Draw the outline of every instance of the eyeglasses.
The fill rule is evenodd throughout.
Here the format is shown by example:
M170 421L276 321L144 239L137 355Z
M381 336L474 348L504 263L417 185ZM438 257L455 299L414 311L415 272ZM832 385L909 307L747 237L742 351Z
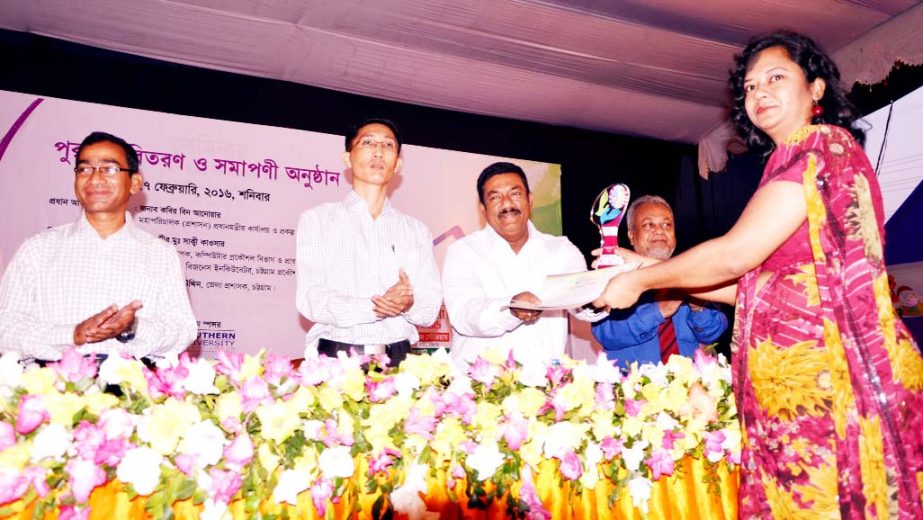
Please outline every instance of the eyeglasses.
M355 146L361 149L373 149L380 145L385 151L392 152L396 152L398 148L397 142L392 140L387 140L377 141L369 137L363 137L357 141Z
M117 165L101 165L97 166L85 165L79 165L73 169L76 175L89 177L93 175L98 169L102 175L108 177L113 177L122 171L126 171L132 174L137 172L137 170L127 168L123 168Z

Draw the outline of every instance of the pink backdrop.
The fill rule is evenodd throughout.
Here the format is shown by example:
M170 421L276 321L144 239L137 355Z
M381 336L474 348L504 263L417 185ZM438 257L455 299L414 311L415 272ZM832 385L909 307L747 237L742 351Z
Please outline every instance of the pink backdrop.
M264 348L284 356L301 357L304 334L310 323L300 317L294 305L295 229L300 212L317 204L341 199L351 187L341 159L342 136L131 109L0 91L0 184L0 272L24 239L43 229L75 220L80 210L73 191L74 150L83 137L98 129L126 138L140 152L146 188L132 200L131 210L141 227L174 244L183 261L190 297L200 328L200 351L210 358L219 348L252 353ZM558 165L407 145L403 148L404 169L393 183L392 200L397 207L427 224L436 240L436 255L440 265L447 244L481 227L474 180L483 167L497 160L511 160L525 168L533 188L542 186L542 204L556 205L561 172ZM427 336L437 341L441 334Z

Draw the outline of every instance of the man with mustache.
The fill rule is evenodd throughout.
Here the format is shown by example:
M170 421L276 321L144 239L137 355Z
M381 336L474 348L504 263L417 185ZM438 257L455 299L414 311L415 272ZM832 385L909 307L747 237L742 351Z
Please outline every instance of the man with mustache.
M632 362L647 363L666 362L672 354L691 356L703 344L708 344L717 340L727 327L727 317L718 310L686 302L682 294L666 290L652 292L639 299L639 303L628 309L612 311L608 318L594 324L591 331L602 346L610 360L614 361L621 367L627 369ZM628 237L635 251L641 255L662 260L670 259L676 246L673 213L668 203L660 196L646 195L635 200L627 210Z
M12 351L41 363L60 359L62 352L72 346L88 357L98 358L117 353L148 360L182 352L197 336L197 325L186 290L186 282L177 252L172 246L137 226L128 210L131 198L141 190L143 183L137 151L122 138L103 132L92 132L78 146L73 172L75 193L83 210L75 222L47 229L26 240L8 266L0 283L0 353Z
M387 119L367 119L349 128L346 134L343 159L353 176L353 188L341 202L323 204L305 211L301 216L297 230L297 272L296 305L301 314L314 323L306 336L305 358L321 354L334 357L341 351L370 355L387 354L391 367L400 364L419 337L415 325L432 325L440 308L441 292L430 232L422 222L397 210L387 198L388 185L402 165L400 135L395 124Z
M512 351L517 360L531 359L552 360L564 353L568 335L568 313L560 310L538 311L504 307L515 301L541 303L533 293L542 286L547 275L586 271L585 258L566 237L558 237L539 232L530 221L532 198L524 171L518 165L500 161L484 168L477 181L477 189L482 213L488 225L448 247L443 268L443 288L447 313L454 330L451 353L453 359L460 367L470 364L490 346ZM576 317L589 321L601 318L605 315L585 310L575 312Z

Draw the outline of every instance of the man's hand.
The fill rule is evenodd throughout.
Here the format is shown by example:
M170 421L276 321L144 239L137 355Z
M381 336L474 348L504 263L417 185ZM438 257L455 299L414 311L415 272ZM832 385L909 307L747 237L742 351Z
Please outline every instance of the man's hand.
M94 343L113 338L124 331L130 328L135 319L135 314L142 306L141 300L135 300L120 309L114 304L78 324L74 331L73 339L75 345L79 346L88 343Z
M372 297L373 309L378 318L392 317L400 315L410 309L414 304L413 290L408 277L402 268L399 272L399 281L389 288L384 295Z
M510 312L517 318L521 320L525 323L533 323L539 318L542 312L541 310L529 310L510 307ZM516 294L511 300L511 304L515 301L536 304L536 305L541 303L540 299L529 291Z

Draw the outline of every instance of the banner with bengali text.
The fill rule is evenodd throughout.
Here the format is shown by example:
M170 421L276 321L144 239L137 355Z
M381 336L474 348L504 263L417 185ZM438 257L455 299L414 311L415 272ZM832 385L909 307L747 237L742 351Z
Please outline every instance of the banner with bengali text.
M263 348L281 356L302 357L305 331L311 326L295 309L295 229L300 213L311 206L342 199L351 187L349 173L342 162L343 136L163 113L0 91L0 221L0 273L24 239L47 228L74 221L81 213L73 188L74 159L78 143L92 131L104 131L124 138L138 150L144 182L142 191L132 199L130 210L139 226L175 246L181 257L190 298L199 324L199 338L193 349L210 358L221 350L254 353ZM492 161L507 160L519 164L526 171L534 196L533 221L542 231L561 234L560 165L409 145L402 147L404 167L392 182L390 198L397 208L427 224L433 235L437 259L440 265L447 245L482 226L475 185L479 172ZM452 335L444 311L432 327L421 329L421 347L448 346Z

